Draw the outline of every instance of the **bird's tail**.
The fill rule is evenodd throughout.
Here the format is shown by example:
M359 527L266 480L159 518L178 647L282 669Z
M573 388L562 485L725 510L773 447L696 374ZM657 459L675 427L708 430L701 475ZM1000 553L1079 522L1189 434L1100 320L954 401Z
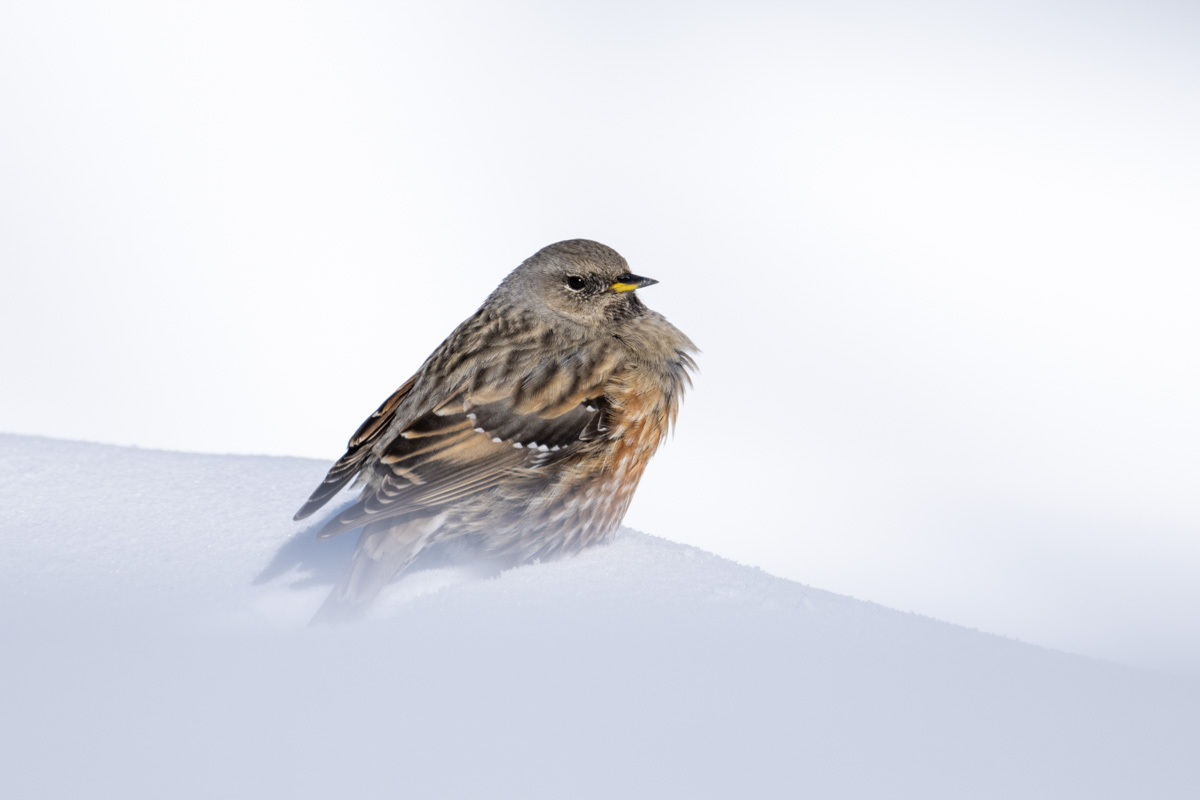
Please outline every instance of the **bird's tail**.
M426 518L396 525L390 519L368 524L362 531L350 564L312 620L313 623L338 623L360 618L388 583L410 565L430 541L440 522L438 518Z

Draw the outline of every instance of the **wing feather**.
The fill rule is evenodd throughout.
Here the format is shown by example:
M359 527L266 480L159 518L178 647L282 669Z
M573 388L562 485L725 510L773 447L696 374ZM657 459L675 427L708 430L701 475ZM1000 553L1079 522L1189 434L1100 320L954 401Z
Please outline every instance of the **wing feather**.
M432 355L425 368L446 374L448 391L424 396L405 405L403 430L396 431L396 415L418 380L414 375L359 427L342 456L295 518L308 517L360 473L367 483L357 501L328 521L318 535L324 539L377 520L434 515L448 505L493 488L516 475L528 480L551 471L540 469L588 447L606 430L604 423L609 408L602 391L623 362L623 347L607 341L573 351L562 360L515 358L511 356L542 346L525 331L517 340L498 320L470 320ZM424 410L412 407L414 402L429 403ZM530 363L522 372L515 366Z
M415 384L415 375L397 389L382 405L365 420L348 442L347 451L331 468L326 477L296 514L293 520L300 520L309 516L323 506L359 473L371 452L371 447L387 428L400 404Z
M327 538L382 519L431 515L448 505L493 488L519 473L529 475L528 468L544 466L549 460L567 457L592 439L608 406L602 398L589 398L570 411L549 418L538 414L513 414L510 403L494 401L467 411L461 400L457 413L444 405L418 419L388 443L372 466L371 478L358 500L331 520L319 531L318 538Z

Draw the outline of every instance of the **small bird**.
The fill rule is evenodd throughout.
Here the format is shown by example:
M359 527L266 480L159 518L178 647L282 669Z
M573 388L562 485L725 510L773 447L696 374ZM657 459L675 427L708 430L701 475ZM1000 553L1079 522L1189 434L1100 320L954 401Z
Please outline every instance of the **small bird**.
M513 270L500 285L354 433L347 449L294 518L307 518L356 477L363 488L356 501L320 528L319 540L362 527L352 561L318 613L318 621L359 616L383 588L431 544L455 540L512 565L569 554L612 537L623 518L648 461L673 426L697 349L686 335L641 302L635 291L658 281L632 274L624 257L595 241L575 239L546 246Z

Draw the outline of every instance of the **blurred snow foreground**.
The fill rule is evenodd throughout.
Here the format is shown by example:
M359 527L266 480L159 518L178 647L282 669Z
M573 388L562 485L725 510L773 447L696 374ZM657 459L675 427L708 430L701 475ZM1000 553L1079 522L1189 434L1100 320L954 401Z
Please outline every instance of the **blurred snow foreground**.
M305 625L349 556L354 536L317 544L310 525L294 525L289 518L328 464L313 460L192 455L4 435L0 437L0 628L5 699L0 721L0 794L6 797L141 796L652 797L1200 797L1200 698L1192 684L1022 644L798 585L684 546L632 532L574 558L492 574L451 560L427 565L392 586L370 619L348 628L316 628Z

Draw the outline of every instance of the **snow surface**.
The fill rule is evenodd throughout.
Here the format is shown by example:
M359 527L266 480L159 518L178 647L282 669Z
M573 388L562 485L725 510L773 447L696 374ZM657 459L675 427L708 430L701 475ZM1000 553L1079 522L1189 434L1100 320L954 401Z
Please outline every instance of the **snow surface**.
M0 621L5 707L0 719L0 794L6 797L110 796L721 797L1200 797L1200 693L1194 683L1037 648L782 580L698 550L627 530L616 542L569 559L494 573L443 554L391 587L369 620L346 628L312 628L306 623L350 554L351 537L317 544L311 534L320 519L297 525L289 519L328 465L311 459L191 455L0 434Z

